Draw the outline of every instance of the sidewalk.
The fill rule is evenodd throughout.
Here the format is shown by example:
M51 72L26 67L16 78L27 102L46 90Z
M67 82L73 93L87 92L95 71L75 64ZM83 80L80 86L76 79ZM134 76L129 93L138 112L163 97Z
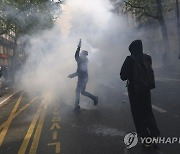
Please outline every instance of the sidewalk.
M6 81L5 83L1 84L0 91L0 107L10 98L17 92L14 92L13 84L12 81Z

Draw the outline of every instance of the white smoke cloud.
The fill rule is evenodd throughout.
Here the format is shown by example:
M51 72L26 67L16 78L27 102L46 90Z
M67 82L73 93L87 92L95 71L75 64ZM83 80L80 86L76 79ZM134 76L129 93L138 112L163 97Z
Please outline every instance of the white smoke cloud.
M66 102L72 103L75 99L75 91L77 78L75 79L71 79L67 78L68 75L76 71L76 63L74 57L78 42L81 37L82 41L82 49L89 51L89 81L86 89L94 93L100 83L107 82L114 77L118 79L119 77L119 71L126 54L129 42L127 42L127 26L125 21L123 18L112 13L113 6L111 4L108 0L98 0L94 1L90 0L69 0L62 7L63 11L53 28L42 32L32 36L25 36L19 39L22 41L29 41L28 45L25 49L27 56L27 60L21 72L17 74L17 83L21 88L30 93L50 93L53 98L57 98L66 99Z

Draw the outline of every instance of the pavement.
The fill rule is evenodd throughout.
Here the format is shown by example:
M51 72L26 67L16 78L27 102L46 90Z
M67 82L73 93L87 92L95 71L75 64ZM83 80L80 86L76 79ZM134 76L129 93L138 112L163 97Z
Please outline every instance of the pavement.
M160 144L158 149L152 148L144 149L139 142L136 146L129 149L127 149L124 143L124 136L128 133L135 132L135 128L133 122L130 110L129 102L127 94L127 90L124 82L120 81L119 76L114 75L111 80L103 81L99 81L94 92L99 96L99 104L95 107L89 99L82 97L80 105L82 109L78 112L73 112L73 103L61 98L51 101L47 93L47 97L45 98L40 95L29 95L23 91L16 91L12 88L9 88L0 99L0 153L5 154L21 154L26 153L49 154L57 153L66 154L137 154L180 154L180 143L168 144ZM179 93L180 89L180 79L178 78L165 76L156 76L156 89L152 91L152 105L154 114L161 133L162 137L180 137L179 129L180 131L180 105L179 103L180 97ZM88 89L91 89L91 84L89 83Z

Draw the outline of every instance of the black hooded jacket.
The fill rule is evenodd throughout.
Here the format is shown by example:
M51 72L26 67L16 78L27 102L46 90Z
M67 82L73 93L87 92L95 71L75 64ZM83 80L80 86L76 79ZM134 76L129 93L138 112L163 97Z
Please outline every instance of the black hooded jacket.
M128 80L128 90L133 90L133 71L135 62L133 58L131 56L127 56L124 62L120 72L120 77L123 81ZM131 54L132 55L136 57L136 58L140 60L142 59L144 54L143 53L143 48L142 41L140 40L136 40L132 42L129 46L129 50ZM152 64L152 61L150 56L148 55L147 54L148 58L147 56L148 61Z

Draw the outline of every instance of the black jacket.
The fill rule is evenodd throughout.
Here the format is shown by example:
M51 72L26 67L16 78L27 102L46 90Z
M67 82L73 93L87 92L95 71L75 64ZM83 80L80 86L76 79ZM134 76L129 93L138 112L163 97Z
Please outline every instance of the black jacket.
M134 90L133 87L133 71L135 62L133 58L131 56L127 56L122 66L120 73L120 77L123 81L128 80L128 91ZM140 40L136 40L132 42L129 47L129 52L130 50L131 55L135 56L137 59L141 60L143 57L144 56L143 51L142 41ZM147 59L150 63L151 64L152 64L152 60L150 56L148 55L147 54Z

